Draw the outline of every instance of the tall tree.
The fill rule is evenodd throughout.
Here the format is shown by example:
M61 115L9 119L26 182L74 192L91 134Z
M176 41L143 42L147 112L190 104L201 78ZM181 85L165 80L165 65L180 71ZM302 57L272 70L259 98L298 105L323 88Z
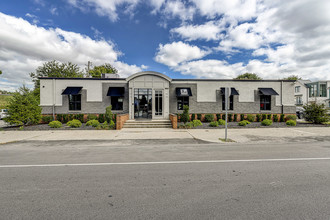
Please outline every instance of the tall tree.
M14 93L7 106L8 112L8 117L4 118L5 121L11 124L26 125L36 124L40 122L41 116L41 107L39 106L39 102L38 98L34 95L32 91L30 91L27 87L23 85L23 86L19 88L19 90Z
M293 80L298 81L296 80L301 80L302 78L297 75L292 75L290 76L282 79L285 80Z
M237 79L252 80L261 80L263 79L256 74L254 73L245 73L243 74L242 74L238 76L235 78L233 79Z
M53 61L49 61L44 63L43 65L38 67L35 71L30 73L30 76L35 85L34 94L38 96L39 98L40 92L40 82L39 77L45 77L66 78L76 78L83 77L84 75L82 71L80 70L79 66L70 62L66 63L62 63L58 61L54 60Z
M111 65L111 64L106 63L104 64L99 66L95 66L91 69L88 68L87 73L88 71L88 76L90 76L94 78L101 78L101 75L104 73L116 74L118 72L116 68Z
M0 69L0 74L1 76L2 72Z

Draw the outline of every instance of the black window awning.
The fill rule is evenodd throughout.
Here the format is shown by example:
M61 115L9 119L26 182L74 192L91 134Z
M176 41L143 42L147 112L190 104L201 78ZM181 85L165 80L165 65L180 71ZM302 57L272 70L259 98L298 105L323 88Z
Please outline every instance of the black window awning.
M62 95L78 95L83 87L67 87L62 93Z
M259 88L259 90L260 94L265 95L279 95L274 89L270 88Z
M125 88L123 87L109 87L108 91L107 96L118 97L123 97L125 92Z
M239 95L238 91L234 88L231 88L231 95ZM225 92L225 88L223 87L219 88L221 89L221 92L224 96Z
M176 93L177 97L188 96L192 96L192 93L190 88L176 88Z

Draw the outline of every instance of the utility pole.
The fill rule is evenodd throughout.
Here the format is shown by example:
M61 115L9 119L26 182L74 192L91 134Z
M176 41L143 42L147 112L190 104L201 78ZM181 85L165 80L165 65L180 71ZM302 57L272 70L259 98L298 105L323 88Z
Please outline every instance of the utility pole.
M225 142L227 142L227 130L228 116L228 112L229 98L231 94L231 91L229 87L225 87L225 116L226 114L225 121Z

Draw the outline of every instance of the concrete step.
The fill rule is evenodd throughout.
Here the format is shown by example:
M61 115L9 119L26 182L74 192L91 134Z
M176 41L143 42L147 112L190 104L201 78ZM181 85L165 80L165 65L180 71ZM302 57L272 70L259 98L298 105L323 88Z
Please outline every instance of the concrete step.
M171 121L169 120L127 120L124 125L123 127L126 128L171 128L172 126Z
M172 125L124 125L123 128L172 128Z

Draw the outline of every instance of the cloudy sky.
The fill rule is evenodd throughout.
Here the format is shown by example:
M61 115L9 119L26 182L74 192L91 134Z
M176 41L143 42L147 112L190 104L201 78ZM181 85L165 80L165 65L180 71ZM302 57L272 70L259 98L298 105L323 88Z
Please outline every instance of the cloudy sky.
M246 72L253 72L267 79L276 79L294 75L313 80L330 80L330 0L154 0L8 0L0 0L0 69L4 72L0 77L0 89L13 90L23 84L32 85L28 74L47 61L54 60L76 63L84 68L89 60L95 65L111 63L118 69L121 76L126 77L134 73L145 70L157 71L174 78L231 78Z

